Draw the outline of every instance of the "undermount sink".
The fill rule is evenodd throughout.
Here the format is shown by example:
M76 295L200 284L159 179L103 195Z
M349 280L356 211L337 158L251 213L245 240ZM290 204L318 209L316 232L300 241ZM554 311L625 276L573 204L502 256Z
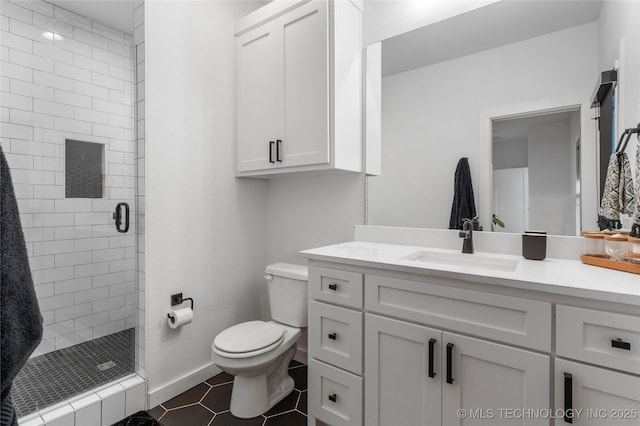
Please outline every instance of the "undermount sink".
M517 268L519 264L519 259L514 259L490 256L490 255L456 253L429 251L419 251L406 256L402 259L413 261L444 265L486 269L495 271L510 272L514 272Z

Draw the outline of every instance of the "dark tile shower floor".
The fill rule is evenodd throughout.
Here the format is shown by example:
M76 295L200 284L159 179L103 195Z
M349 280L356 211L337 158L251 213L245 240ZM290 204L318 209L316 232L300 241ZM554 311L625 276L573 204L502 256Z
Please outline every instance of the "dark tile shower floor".
M21 417L132 373L135 371L135 339L134 328L126 330L42 355L30 358L13 382L12 397L18 416ZM112 364L110 368L102 369Z
M233 381L233 377L226 373L221 373L213 377L168 401L148 411L155 418L164 426L307 426L307 366L296 361L292 361L289 368L289 375L294 379L295 387L291 394L286 397L263 415L249 419L240 419L233 417L229 410Z

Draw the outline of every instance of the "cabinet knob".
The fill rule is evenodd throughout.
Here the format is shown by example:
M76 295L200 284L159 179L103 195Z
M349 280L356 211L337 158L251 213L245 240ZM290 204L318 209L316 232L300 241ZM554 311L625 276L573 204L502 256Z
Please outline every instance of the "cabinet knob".
M337 396L334 392L334 394L328 395L328 398L330 401L335 403L337 400Z
M332 340L336 340L337 338L337 334L335 333L330 333L329 335L328 333L328 338Z
M337 291L337 289L338 285L335 283L331 283L333 284L329 284L328 288L333 291Z
M624 342L621 338L611 339L611 346L615 348L626 350L630 350L631 346L629 342Z

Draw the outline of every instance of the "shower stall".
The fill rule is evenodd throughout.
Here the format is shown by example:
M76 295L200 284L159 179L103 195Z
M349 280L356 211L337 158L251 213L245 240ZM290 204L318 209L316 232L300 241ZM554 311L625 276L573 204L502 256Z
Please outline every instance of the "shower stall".
M142 374L144 366L144 286L142 228L144 209L144 116L144 77L143 2L19 1L0 0L1 89L0 96L1 115L0 141L11 171L29 257L29 262L44 324L43 340L13 383L12 398L19 417L24 417L135 373ZM103 20L98 11L108 10Z

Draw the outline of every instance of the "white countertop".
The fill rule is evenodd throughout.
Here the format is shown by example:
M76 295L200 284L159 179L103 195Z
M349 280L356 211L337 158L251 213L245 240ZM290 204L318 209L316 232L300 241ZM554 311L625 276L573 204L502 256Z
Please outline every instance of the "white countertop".
M460 253L460 250L441 249L428 247L357 241L345 243L301 251L301 255L308 259L331 262L423 275L465 280L529 290L640 306L640 275L607 269L584 264L577 260L553 259L548 258L542 261L529 260L513 255L475 252L477 254L459 255L463 256L487 256L503 259L520 260L517 268L512 272L465 266L464 261L459 265L450 265L403 259L419 251L447 253Z

